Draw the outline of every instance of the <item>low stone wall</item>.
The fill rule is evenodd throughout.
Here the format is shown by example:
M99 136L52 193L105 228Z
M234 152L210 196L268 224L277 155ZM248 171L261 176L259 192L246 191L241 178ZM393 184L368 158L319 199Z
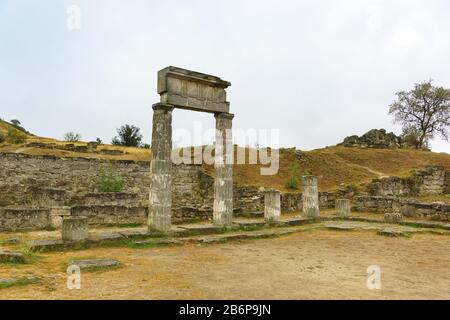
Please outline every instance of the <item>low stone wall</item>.
M125 206L138 206L140 201L138 193L132 193L118 192L116 193L112 192L104 193L89 193L84 196L81 200L79 205L104 205Z
M450 191L450 173L446 171L443 167L427 167L427 168L415 171L410 177L388 177L379 179L375 179L369 184L368 189L369 194L373 196L414 196L426 194L443 194Z
M360 211L377 213L381 213L392 212L400 209L399 202L399 198L395 197L387 196L388 197L378 196L360 195L354 197L352 201L352 209L356 211Z
M450 204L436 203L423 203L415 202L412 200L401 200L400 205L400 210L403 215L410 217L424 217L429 218L433 220L446 221L450 221Z
M50 216L51 209L37 208L0 208L0 231L32 230L41 229L45 229L51 225Z
M148 202L150 183L150 162L125 160L110 161L86 158L62 158L51 156L38 156L10 153L0 153L0 207L13 206L21 207L38 206L46 207L68 205L100 204L104 196L107 205L120 205L146 206ZM173 208L188 207L201 208L206 205L212 206L214 194L213 184L214 179L209 175L198 165L175 165L173 169ZM123 193L132 194L138 194L134 202L128 194L127 199L100 195L99 191L99 174L106 167L110 167L114 174L121 177L123 181Z
M125 206L103 205L90 205L88 206L75 206L71 208L71 216L77 217L78 216L84 216L88 218L88 225L106 225L129 224L147 224L148 208L144 207L131 207Z

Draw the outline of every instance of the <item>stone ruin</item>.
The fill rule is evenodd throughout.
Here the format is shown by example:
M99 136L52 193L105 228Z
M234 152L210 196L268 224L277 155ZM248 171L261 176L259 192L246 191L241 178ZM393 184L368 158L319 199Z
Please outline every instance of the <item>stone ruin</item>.
M233 175L231 159L233 149L231 133L233 114L229 112L229 103L226 99L226 93L225 89L232 84L218 77L171 66L158 71L158 94L160 94L160 102L153 105L153 127L152 134L151 186L150 190L148 223L149 229L165 232L171 230L172 216L172 196L170 191L172 187L172 164L171 160L172 146L172 111L176 108L210 113L214 114L216 121L215 165L216 175L214 185L214 194L213 217L214 224L222 226L231 226L233 214Z
M392 132L387 133L385 129L372 129L366 133L361 136L354 135L346 137L340 145L347 147L374 148L387 148L391 149L402 148L414 148L415 146L411 145L405 140L401 137L396 135Z
M161 101L153 106L152 160L149 171L148 161L119 160L114 162L114 170L124 178L124 190L119 193L104 193L96 190L95 176L106 161L87 158L63 158L10 153L0 153L0 231L62 229L66 218L87 217L87 226L116 225L141 225L147 223L150 230L169 232L172 223L195 219L212 219L216 226L231 226L234 215L255 215L264 214L266 223L279 222L282 211L302 211L305 217L319 217L321 208L335 208L338 216L347 216L351 210L380 213L400 212L405 216L427 217L435 220L450 221L450 205L442 203L422 203L404 197L427 194L448 194L450 189L450 172L442 167L431 167L415 171L410 177L389 177L373 180L368 186L367 193L341 189L327 192L318 192L317 177L303 176L304 192L262 191L256 187L233 184L233 164L228 162L232 148L231 131L233 115L226 97L226 89L231 84L217 77L174 67L168 67L158 72L158 91ZM172 143L172 113L174 109L184 109L215 114L216 124L215 179L199 165L173 165L171 161ZM393 134L382 129L370 131L359 139L347 138L345 144L372 147L401 147L401 140ZM89 147L94 150L96 146L93 142Z

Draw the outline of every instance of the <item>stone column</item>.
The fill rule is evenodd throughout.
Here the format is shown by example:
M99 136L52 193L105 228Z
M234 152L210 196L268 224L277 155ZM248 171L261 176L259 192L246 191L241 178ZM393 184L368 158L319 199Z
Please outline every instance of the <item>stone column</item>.
M213 218L214 224L220 226L229 226L232 224L233 214L233 153L234 153L231 133L233 114L227 113L220 113L215 114L216 122L216 133L215 156L215 165L216 175L214 185L214 195Z
M303 187L303 192L302 196L303 200L303 212L304 216L310 218L319 217L319 200L318 196L317 177L310 175L302 177Z
M172 114L173 106L165 104L158 103L153 105L153 118L152 141L151 149L152 151L152 158L150 166L151 175L150 180L149 210L148 221L148 227L150 231L153 230L162 232L166 232L171 229L172 177L172 165L171 161L172 143Z
M265 203L264 212L264 217L266 222L270 223L277 222L280 220L281 214L281 201L280 197L281 197L280 191L276 190L269 190L264 193L264 205Z
M74 242L81 242L87 239L88 235L88 217L79 216L77 217L67 217L62 220L62 230L61 232L63 241Z
M336 213L338 217L348 217L350 216L351 208L351 203L349 199L336 199L335 204Z

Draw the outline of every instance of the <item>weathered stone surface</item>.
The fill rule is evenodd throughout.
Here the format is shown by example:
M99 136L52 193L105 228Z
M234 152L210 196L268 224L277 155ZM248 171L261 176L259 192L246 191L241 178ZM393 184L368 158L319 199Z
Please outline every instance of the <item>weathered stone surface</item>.
M172 213L171 209L172 203L172 164L171 160L172 144L172 114L173 106L165 104L155 104L153 107L153 120L152 143L152 159L150 167L151 174L150 179L149 207L148 220L148 224L149 230L154 230L164 232L171 230L172 218Z
M428 167L414 171L412 175L407 177L388 177L379 179L375 179L369 184L368 189L370 195L377 196L414 196L428 194L443 194L448 187L448 183L449 183L447 171L442 167L435 167Z
M84 260L74 260L70 261L68 265L74 265L78 266L81 270L85 269L104 268L119 266L120 264L121 263L117 260L113 259L88 259Z
M32 200L35 205L41 207L47 207L64 206L66 191L62 189L52 188L42 188L38 187L32 191L33 195Z
M265 191L265 204L264 217L266 222L270 223L277 222L280 220L281 216L281 200L280 195L281 195L280 191L276 190L269 190Z
M87 206L87 203L96 201L95 199L85 196L96 192L98 185L98 175L102 168L109 163L104 160L81 158L71 158L65 159L48 156L35 156L23 154L0 153L0 205L6 204L16 206L13 210L21 209L17 206L28 203L33 197L33 190L43 185L50 186L55 189L64 188L66 201L77 206ZM200 165L182 165L172 166L173 181L172 186L172 205L173 221L200 217L205 218L212 218L212 211L214 192L214 178L204 171ZM112 199L112 203L126 202L128 207L148 207L151 174L149 170L149 161L136 161L121 160L112 162L112 171L123 178L123 193L138 195L134 202L132 198L124 199ZM41 211L40 215L41 219L30 218L32 212L24 213L23 221L17 220L21 217L11 214L4 216L0 215L0 229L5 225L9 227L4 230L37 229L43 229L49 226L50 222ZM244 188L239 188L243 196L241 205L253 210L252 207L256 206L257 201L249 202L255 195L252 190ZM121 221L118 223L136 223L133 221ZM101 215L107 215L107 211L101 211ZM47 211L50 209L44 208L39 210ZM258 208L262 210L262 204ZM32 208L23 208L27 210Z
M229 226L232 224L233 214L233 172L232 168L233 149L231 129L232 129L232 120L234 115L226 113L220 113L215 115L216 121L216 133L215 156L215 160L214 164L216 172L214 184L213 220L215 225L222 226Z
M403 219L402 215L399 213L396 212L392 213L385 213L384 216L384 221L390 223L397 223L402 221Z
M385 229L378 230L377 233L378 234L380 235L392 237L406 236L410 235L408 233L403 231L391 229L389 228L383 228Z
M45 239L43 240L29 240L27 244L29 249L33 252L39 252L52 251L61 250L68 247L69 242L64 242L61 240L49 239Z
M374 148L413 148L416 146L409 145L407 141L398 136L391 132L387 133L385 129L372 129L360 137L356 135L350 136L345 138L342 145L348 147Z
M226 93L225 89L231 85L229 82L223 80L218 77L197 72L171 66L158 71L158 92L161 97L161 103L173 105L178 108L215 113L229 113L229 104L226 100Z
M83 205L100 205L121 206L134 206L139 205L139 196L137 193L123 192L99 192L95 193L90 193L86 194L83 198Z
M353 207L356 211L360 211L380 213L391 212L399 207L399 200L397 197L387 196L386 197L380 196L376 196L360 195L353 198Z
M349 199L336 199L336 205L335 203L336 212L337 216L342 217L348 217L350 216L351 208L351 203Z
M317 178L314 176L308 175L310 176L302 176L303 190L303 213L305 217L312 218L319 217L320 213L319 212L319 202L318 193Z
M0 250L0 263L23 263L25 262L25 258L23 254L24 253L19 252L9 251Z
M148 215L148 207L142 207L116 206L112 205L89 205L85 206L75 206L71 208L71 215L75 217L78 216L87 216L89 225L109 225L132 224L146 224Z
M86 240L88 236L88 221L87 217L83 217L72 217L64 218L62 222L62 240L69 242L81 242Z
M44 229L50 225L50 209L38 208L0 208L0 231L30 230L35 229Z
M70 217L71 213L71 208L67 206L62 206L64 207L53 207L51 208L50 217L50 223L51 227L59 229L62 225L62 219L66 217Z
M415 205L413 204L415 203L404 203L406 204L401 204L400 211L401 215L405 217L416 217L417 214Z
M325 227L329 229L336 230L350 231L355 229L355 226L347 224L338 224L328 223L330 224L325 224Z

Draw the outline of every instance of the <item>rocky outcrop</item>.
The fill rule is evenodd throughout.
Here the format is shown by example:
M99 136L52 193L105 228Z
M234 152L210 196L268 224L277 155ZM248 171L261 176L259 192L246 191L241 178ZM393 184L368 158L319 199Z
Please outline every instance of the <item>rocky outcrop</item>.
M392 132L387 133L385 129L372 129L360 137L356 135L348 136L344 140L340 145L347 147L375 148L387 148L391 149L402 148L415 148L411 145L401 137L396 135Z

